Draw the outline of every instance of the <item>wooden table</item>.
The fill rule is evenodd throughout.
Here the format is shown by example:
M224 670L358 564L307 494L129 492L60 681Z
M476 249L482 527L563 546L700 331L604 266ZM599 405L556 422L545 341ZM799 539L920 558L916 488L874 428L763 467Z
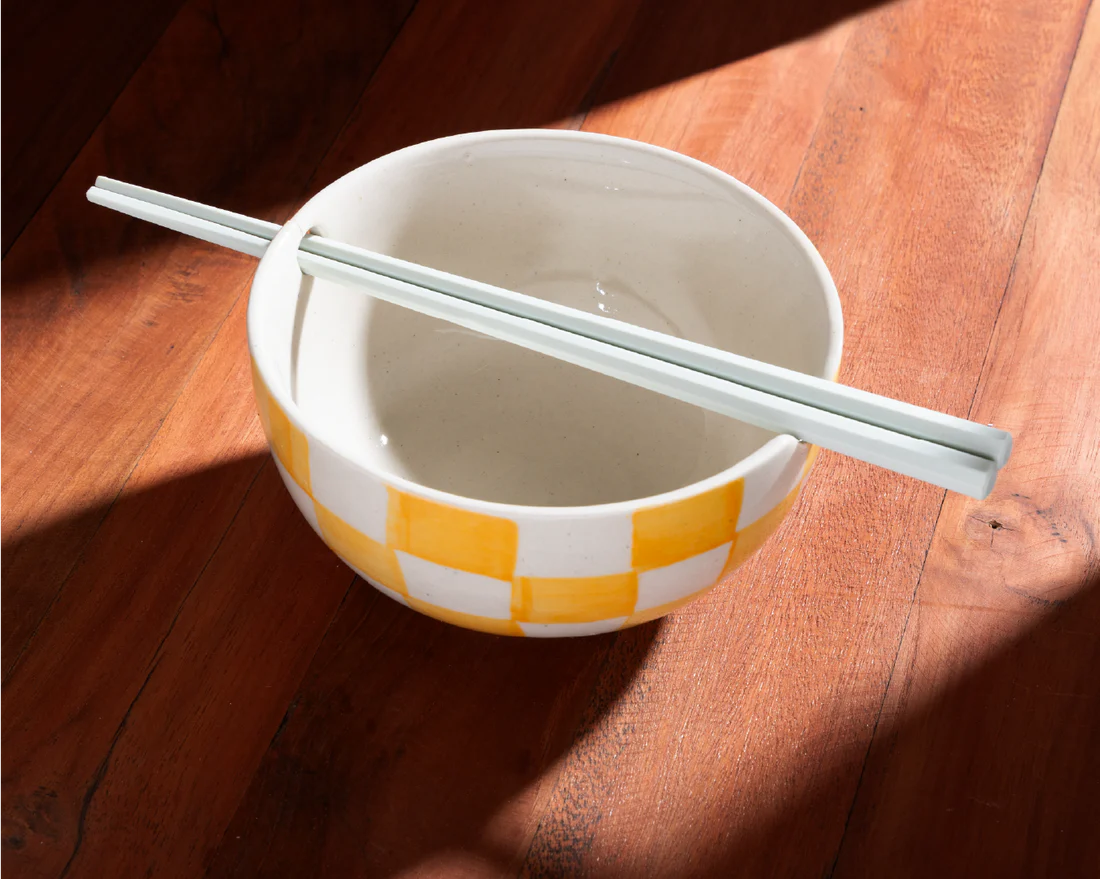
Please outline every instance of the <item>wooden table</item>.
M198 0L135 4L114 0L45 0L4 11L3 240L3 867L9 877L249 876L1100 876L1100 417L1100 11L1085 0L936 0L732 3L715 0L379 0L325 4ZM840 288L848 330L842 381L1011 429L1016 451L991 498L979 503L827 453L783 529L725 585L668 619L615 635L559 643L496 638L445 626L406 610L362 584L314 537L282 487L261 436L250 390L243 318L254 261L90 207L83 192L102 173L279 221L337 175L399 146L463 130L542 125L578 126L669 146L733 173L788 211L819 247Z

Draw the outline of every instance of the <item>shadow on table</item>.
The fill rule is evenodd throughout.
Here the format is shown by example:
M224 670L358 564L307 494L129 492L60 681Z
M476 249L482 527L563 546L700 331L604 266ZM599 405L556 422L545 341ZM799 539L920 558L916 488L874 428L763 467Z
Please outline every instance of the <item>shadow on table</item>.
M660 623L590 639L546 641L492 637L447 626L409 611L356 580L340 604L299 688L274 734L241 711L271 712L245 673L231 686L244 697L227 710L225 688L210 696L182 677L193 670L185 664L162 664L157 687L205 699L155 731L173 741L191 736L189 723L218 726L219 712L234 711L230 728L259 738L249 751L267 750L220 842L195 836L211 875L407 875L407 871L545 876L574 875L624 879L627 873L587 861L583 849L594 828L575 825L615 797L604 779L635 733L614 709L619 700L645 698L636 683L661 632ZM1100 657L1100 578L1094 572L1074 596L924 704L906 705L879 721L873 748L841 748L803 784L801 798L716 848L697 845L683 854L694 875L721 877L820 873L887 875L1084 875L1100 854L1100 839L1091 824L1092 800L1100 784L1100 690L1095 673ZM209 500L229 482L249 484L263 515L242 508L231 527L248 529L248 540L223 542L262 555L281 545L285 557L330 558L287 497L270 462L256 456L120 498L101 521L80 565L96 558L94 543L115 532L111 517L123 518L128 545L189 533L189 523L211 514ZM153 762L141 784L196 795L229 781L208 776L215 764ZM50 553L97 517L88 514L4 544L5 561L29 553ZM555 793L554 835L536 834L564 760L592 768L579 774L583 784ZM280 592L304 588L300 571L261 585L220 581L204 592L262 588L277 602ZM73 723L120 724L82 702L71 705ZM178 591L182 601L200 600L204 590L162 576L156 588ZM93 787L87 805L100 824L126 820L104 812ZM121 584L107 574L99 577L114 601L120 586L142 590L142 581ZM5 614L18 609L19 593L5 576ZM256 658L222 643L243 669L256 668ZM154 755L166 746L159 738L126 745ZM256 646L243 619L226 636ZM35 753L37 771L52 771L47 745ZM104 784L133 786L123 765ZM245 571L255 564L246 557L236 567L212 564L206 570ZM110 618L110 627L146 625L123 614ZM147 839L154 846L181 829L163 827ZM175 510L170 529L146 510ZM721 806L704 817L711 829L725 820ZM5 701L5 710L30 717L30 708ZM5 778L20 755L5 749ZM148 668L106 671L145 677ZM5 796L5 822L18 804ZM79 801L85 788L59 791ZM840 801L846 827L834 827ZM49 743L52 730L42 728L36 740ZM19 837L25 857L35 839ZM909 627L920 632L919 605Z
M311 192L343 173L380 155L420 141L471 130L534 127L792 42L876 5L882 0L774 0L768 3L732 3L716 0L667 3L662 0L606 0L589 4L593 26L587 29L576 8L557 0L526 0L522 6L503 0L498 4L468 4L454 17L455 35L436 55L424 59L425 72L413 82L399 78L401 114L387 113L369 126L357 123L364 137L342 140L340 156L325 161L326 179L309 182ZM110 126L107 154L88 163L88 180L61 180L50 214L51 233L24 242L17 259L4 262L4 299L20 296L39 276L57 273L57 283L80 289L93 264L119 262L122 255L167 247L178 235L111 214L84 201L84 191L99 173L268 219L278 219L292 202L303 199L298 172L287 173L288 132L300 107L317 104L316 78L297 74L292 65L272 70L252 58L253 75L234 74L217 89L205 77L206 48L198 47L195 58L180 52L176 62L157 55L164 79L181 91L124 101L126 116ZM330 29L333 16L352 14L323 3L296 7L301 34ZM509 44L508 23L518 8L524 21L537 22L540 38L522 46ZM225 23L276 18L278 11L266 2L250 14L245 1L222 13ZM256 39L232 33L223 35L243 66L259 51ZM630 23L619 43L598 38L612 19ZM188 14L196 43L210 38L201 17ZM461 59L500 57L504 45L515 62L465 63ZM4 130L21 130L22 120L5 109ZM564 78L556 69L566 62L576 74ZM12 71L25 80L33 83L34 71ZM430 14L425 1L411 16ZM5 186L4 217L12 192ZM306 120L328 118L313 110ZM66 266L57 265L60 246ZM363 83L374 73L362 71Z
M594 802L614 801L607 773L636 732L613 710L620 699L644 699L636 681L661 630L656 625L580 642L517 642L474 635L419 618L357 585L323 643L282 732L276 738L211 863L212 874L314 875L323 872L378 876L471 874L627 878L630 873L597 865L585 856ZM805 876L806 871L863 875L1085 875L1086 859L1100 857L1100 837L1092 826L1092 800L1100 785L1100 690L1095 673L1100 657L1100 576L1093 574L1076 595L940 693L880 721L872 749L842 750L807 783L801 799L715 850L693 848L682 853L694 876ZM566 810L548 817L545 808L564 760L593 766L554 800ZM823 816L836 817L838 798L848 815L844 828L822 831ZM550 819L556 832L544 837L530 821ZM918 606L910 626L920 626ZM706 822L722 821L721 809Z
M809 36L836 23L892 1L889 0L778 0L768 3L732 3L719 0L687 0L673 4L662 0L649 0L642 3L621 46L617 51L603 81L592 95L592 106L608 103L747 58Z
M819 864L827 876L982 876L1093 875L1100 864L1100 837L1093 817L1096 792L1100 790L1100 622L1100 573L1093 572L1072 597L1051 610L1049 615L924 703L907 706L906 669L896 666L894 686L903 693L899 715L880 719L870 751L841 754L806 798L707 859L700 874L714 877L799 875L808 867L798 855L799 840L813 834L838 800L851 801L852 766L858 767L859 784L833 862ZM911 613L910 630L920 626L918 604Z
M655 622L618 635L548 640L490 636L443 624L407 609L357 579L326 550L294 506L268 456L252 456L158 484L5 542L4 610L23 622L11 650L19 658L5 683L5 718L24 730L5 740L4 859L15 868L66 863L100 863L128 816L116 813L119 802L146 802L150 791L175 791L180 801L168 814L195 814L225 786L240 786L229 802L244 798L217 854L200 827L167 826L161 809L151 803L142 821L151 829L116 863L151 863L182 846L207 854L215 874L234 871L315 874L318 846L334 864L383 857L395 870L416 864L428 853L459 850L478 840L505 806L531 810L542 779L629 687L661 627ZM296 659L277 661L309 670L292 699L276 695L264 657L270 657L271 630ZM318 648L316 610L299 619L285 612L303 588L327 595L329 619ZM139 772L117 755L105 773L89 778L72 764L109 766L100 750L121 737L125 752L146 756ZM157 756L173 753L181 741L223 752L217 759L181 761ZM42 564L60 552L73 558L48 595ZM164 723L142 724L158 703L156 693L180 694ZM51 659L59 649L97 674L73 675ZM249 786L252 770L224 754L267 754ZM118 693L139 693L123 718ZM286 712L277 731L263 720ZM521 849L506 828L503 848ZM273 630L257 607L280 619ZM232 657L233 675L220 674L226 657ZM70 754L75 735L79 745L87 760ZM47 802L38 794L47 782L53 792Z
M523 839L535 829L525 823L550 792L544 786L579 739L592 736L624 746L629 731L605 729L605 718L639 673L662 626L659 621L619 633L574 640L494 637L446 625L406 609L356 579L327 632L307 674L219 846L207 861L209 875L317 875L331 870L342 875L394 875L434 858L447 860L468 850L473 860L488 863L524 850ZM491 839L491 853L484 857L475 846Z
M893 697L900 695L900 711L878 719L871 748L839 748L821 767L791 767L802 792L790 803L789 777L775 777L773 794L757 791L753 802L789 801L745 831L727 833L723 845L710 843L726 820L722 807L699 817L700 839L684 838L683 875L704 877L889 876L1093 876L1100 861L1100 836L1094 825L1094 803L1100 780L1100 677L1100 574L1092 573L1084 583L1067 584L1077 595L1052 607L1048 616L925 701L910 696L906 668L895 667ZM602 879L628 879L631 871L597 866L581 853L535 842L522 876L587 876ZM744 827L744 813L732 799L727 804L730 826ZM910 619L910 632L919 631L919 605ZM666 859L662 875L675 875ZM839 813L846 816L843 827L834 825Z

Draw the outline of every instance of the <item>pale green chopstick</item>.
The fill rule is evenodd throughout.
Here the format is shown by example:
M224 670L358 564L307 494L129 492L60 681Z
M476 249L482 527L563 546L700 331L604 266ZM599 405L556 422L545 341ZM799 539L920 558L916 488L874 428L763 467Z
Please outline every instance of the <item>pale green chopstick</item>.
M381 298L743 420L978 498L987 496L1011 451L1011 437L1007 432L614 320L605 318L309 234L300 242L299 265L304 272L363 290ZM278 225L103 177L87 192L90 201L257 257L281 229Z

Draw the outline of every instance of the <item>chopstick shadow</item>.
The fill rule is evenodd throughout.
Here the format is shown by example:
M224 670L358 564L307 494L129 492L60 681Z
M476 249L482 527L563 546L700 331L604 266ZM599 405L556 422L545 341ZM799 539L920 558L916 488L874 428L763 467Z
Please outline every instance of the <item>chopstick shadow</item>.
M325 164L326 179L310 181L311 192L343 173L382 154L424 140L470 130L538 126L565 119L599 105L735 61L800 38L877 5L883 0L777 0L764 4L727 3L722 0L690 0L675 4L657 0L607 0L591 4L591 16L630 21L619 44L579 37L587 31L572 4L567 8L557 0L527 0L523 7L547 37L524 47L524 70L552 70L561 65L560 46L576 44L570 63L590 76L581 98L567 87L550 96L545 78L493 65L469 65L462 77L421 78L422 88L407 95L400 120L380 119L367 138L342 144L339 159ZM156 101L126 103L126 124L111 125L108 149L86 179L62 178L49 214L53 235L39 235L22 242L17 260L4 262L4 299L22 295L41 275L58 271L58 283L77 287L93 265L175 241L178 235L161 230L135 230L142 222L114 216L84 201L83 193L99 173L264 218L281 220L287 204L307 194L288 189L285 178L263 183L249 178L249 170L270 167L269 157L286 148L287 112L301 102L323 100L327 92L285 70L290 80L277 87L265 76L254 76L212 93L209 88L193 90L188 83L203 83L186 53L179 53L178 70L165 70L162 80L179 83L172 116L187 120L185 125L166 120ZM443 51L463 58L489 56L499 51L500 28L466 28L476 38L449 43ZM320 22L345 13L329 4L293 4L303 35L321 29ZM256 6L222 16L245 21L281 15L277 3L243 0L238 6ZM3 102L4 130L20 130L23 103ZM36 81L34 69L12 70L5 83ZM26 63L50 63L45 46L40 53L25 53ZM473 4L459 16L495 16ZM241 107L247 108L248 131L240 132ZM16 197L5 186L3 214L9 216L8 199ZM57 265L57 246L65 255L68 271ZM161 53L156 63L171 64ZM195 40L208 37L196 30Z

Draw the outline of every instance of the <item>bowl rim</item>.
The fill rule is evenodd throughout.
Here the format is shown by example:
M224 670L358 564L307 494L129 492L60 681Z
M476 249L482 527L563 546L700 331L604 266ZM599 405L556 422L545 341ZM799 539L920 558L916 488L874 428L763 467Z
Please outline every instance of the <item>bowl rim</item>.
M352 468L398 490L447 505L507 518L583 518L607 516L675 503L734 482L775 459L792 455L801 441L788 434L777 434L751 453L712 476L657 494L621 501L575 506L547 506L516 504L479 499L437 489L375 467L334 438L325 435L310 424L273 367L269 352L260 331L260 311L263 307L263 290L276 261L288 251L294 252L306 231L298 220L322 195L378 163L408 161L455 143L476 144L510 141L553 140L559 142L612 146L680 164L707 177L764 210L807 258L825 298L829 337L826 360L821 377L834 381L841 362L843 343L843 317L839 295L827 265L809 238L785 212L758 192L726 172L674 150L623 137L575 130L529 128L468 132L425 141L382 155L344 174L310 197L285 224L262 256L251 284L247 312L247 338L250 355L269 393L288 418L312 443L317 442Z

